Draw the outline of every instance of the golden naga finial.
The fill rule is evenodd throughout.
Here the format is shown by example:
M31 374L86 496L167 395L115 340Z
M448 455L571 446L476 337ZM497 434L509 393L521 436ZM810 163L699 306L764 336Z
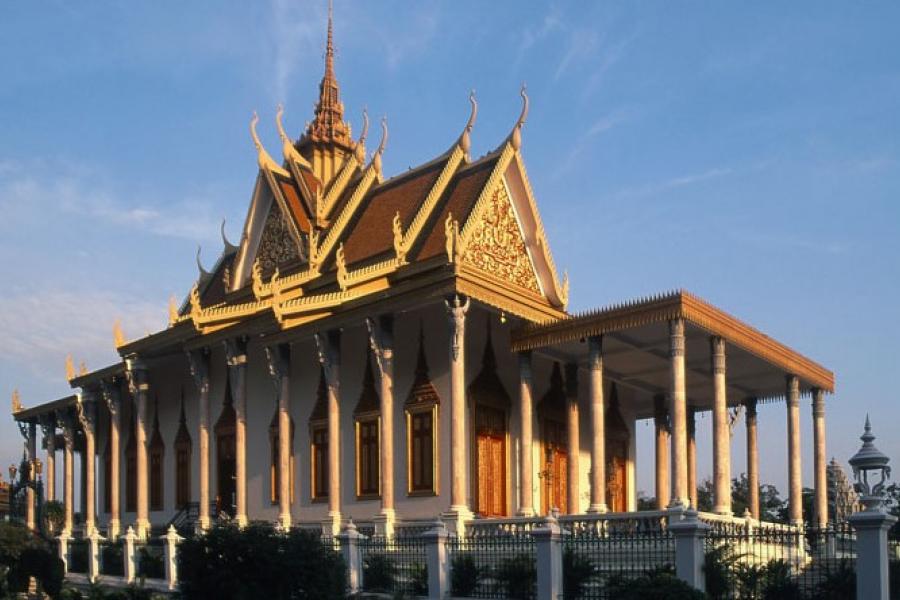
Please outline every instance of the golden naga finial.
M212 274L210 272L206 271L201 262L201 258L202 246L198 245L198 249L196 255L196 262L198 269L199 273L200 281L204 281L210 278Z
M278 268L276 267L270 281L270 288L272 292L272 310L279 324L283 324L283 311L281 295L280 272Z
M470 136L476 120L477 114L477 103L475 95L475 91L474 89L470 91L469 100L471 104L471 109L469 118L463 132L460 137L458 143L460 147L467 156L471 146L471 140Z
M20 412L23 408L20 395L18 389L14 389L12 393L11 404L13 414Z
M279 166L266 151L261 142L256 129L259 119L258 114L254 111L250 124L250 131L253 142L258 154L258 164L260 168L272 171L277 171L281 169Z
M83 359L80 363L79 368L79 376L83 376L88 374L89 372L85 361Z
M239 248L239 247L231 243L228 238L226 234L226 220L227 219L223 218L220 228L221 235L223 243L224 249L223 253L227 255L236 252Z
M168 313L169 325L172 326L178 321L179 317L176 297L172 294L169 299L168 308Z
M337 273L336 278L337 278L337 282L342 291L346 291L347 287L347 271L343 243L341 243L336 252L336 257L335 257Z
M319 238L319 232L315 229L311 229L308 235L308 244L309 268L311 272L318 273L321 263L321 259L319 256L319 250L318 246Z
M372 163L378 174L381 176L382 170L382 157L388 137L387 119L385 115L381 120L382 132L382 137L378 148L373 156Z
M121 324L121 320L117 318L113 324L113 329L114 345L116 349L120 348L126 344L126 341L122 329Z
M262 274L261 265L258 257L254 262L251 269L252 289L257 300L259 300L263 293L264 284L262 278Z
M76 377L76 373L75 369L72 354L67 354L65 361L66 373L66 377L67 381L72 381Z
M403 244L403 235L401 218L398 210L393 219L392 225L393 239L393 244L397 262L404 265L406 261L406 250Z
M512 145L514 150L519 150L521 146L521 130L526 121L529 109L529 99L526 92L526 86L524 82L519 93L523 100L523 106L519 117L508 139Z
M361 134L354 147L355 155L357 161L361 166L365 161L365 144L369 127L369 121L367 109L364 107L362 115L363 117L363 125Z
M286 133L283 124L283 118L284 108L282 104L279 104L276 112L276 122L277 130L282 141L282 149L285 160L292 160L310 169L313 169L309 162L297 151L293 141Z
M201 303L199 291L199 286L196 282L191 290L190 295L190 301L192 317L195 314L199 314L203 309Z

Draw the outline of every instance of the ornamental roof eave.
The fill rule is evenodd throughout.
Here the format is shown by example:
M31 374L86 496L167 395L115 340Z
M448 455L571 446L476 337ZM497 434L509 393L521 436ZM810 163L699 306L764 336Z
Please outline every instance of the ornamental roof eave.
M106 367L89 372L71 379L69 383L72 388L84 388L96 385L102 381L117 377L125 376L126 367L124 361L119 361Z
M73 394L53 401L20 410L12 415L15 421L22 422L37 422L41 417L55 413L58 411L74 408L77 403L77 395Z
M535 350L584 338L632 329L654 323L660 323L680 318L714 336L719 336L750 354L826 392L833 393L835 388L835 378L832 371L702 299L684 290L680 290L648 298L594 310L545 323L530 323L513 332L511 339L511 350L516 351Z

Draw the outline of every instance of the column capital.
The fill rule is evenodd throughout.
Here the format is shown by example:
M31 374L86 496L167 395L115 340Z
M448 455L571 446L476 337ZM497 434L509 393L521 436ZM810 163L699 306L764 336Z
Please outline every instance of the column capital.
M93 390L84 390L78 397L76 406L77 416L86 434L90 435L94 435L97 421L97 413L96 409L97 403L97 393Z
M118 378L114 377L109 379L105 379L100 382L101 390L101 395L106 406L112 418L117 418L121 407L121 392Z
M602 370L603 364L602 346L603 338L602 334L597 336L590 336L588 339L589 353L588 357L589 369L593 371L596 370Z
M324 371L326 383L330 387L336 387L337 383L335 375L335 368L340 366L340 331L336 330L331 330L326 332L317 332L314 336L316 344L318 360Z
M577 401L578 393L578 363L570 362L565 364L564 371L565 375L564 379L565 393L567 397L571 401Z
M209 391L209 371L210 355L208 347L195 350L191 350L186 353L190 372L196 386L201 393Z
M684 356L685 350L685 339L684 335L685 327L684 320L680 318L669 320L670 342L670 356L674 358Z
M394 343L393 334L393 315L384 315L376 319L369 317L365 319L365 322L368 334L370 347L375 358L380 374L386 370L385 361L390 361L393 356L393 347Z
M71 410L65 409L57 412L57 421L62 431L66 449L70 451L74 449L75 431L75 417Z
M149 389L149 384L147 380L148 372L147 368L144 362L135 355L132 355L126 358L126 376L131 394L135 396L139 393L146 393Z
M655 396L654 397L654 420L656 425L668 432L671 432L671 424L665 395L660 394Z
M530 383L532 380L533 375L532 362L532 353L529 349L524 351L518 352L518 360L520 379L524 380Z
M819 388L814 388L812 391L812 399L813 417L825 417L825 400L824 391Z
M226 362L229 367L245 367L247 362L247 351L248 341L246 337L236 337L224 341L224 345L226 354Z
M725 342L724 338L717 336L710 337L711 347L711 354L712 370L714 374L724 374L726 371L726 361Z
M266 346L265 351L269 373L272 378L277 394L281 394L281 384L284 377L290 375L291 350L290 345L285 343L270 346Z
M792 374L787 374L785 378L786 382L786 401L789 405L794 406L799 405L799 395L800 391L799 384L799 380L797 376Z
M449 299L445 300L445 304L451 328L451 348L453 360L458 359L460 349L463 342L463 338L465 325L465 318L470 306L470 298L456 294Z
M41 428L42 435L45 440L50 440L56 435L56 420L52 416L46 415L42 415L38 421Z
M743 403L745 410L745 420L749 420L757 416L757 406L758 402L756 398L746 398Z

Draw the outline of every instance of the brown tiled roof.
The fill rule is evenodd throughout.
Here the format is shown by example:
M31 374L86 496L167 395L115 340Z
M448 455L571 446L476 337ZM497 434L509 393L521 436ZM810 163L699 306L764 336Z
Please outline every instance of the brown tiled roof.
M466 167L455 174L444 195L445 199L437 213L437 218L433 217L429 220L429 224L425 229L427 235L418 255L418 260L424 260L445 252L445 235L444 224L450 212L462 227L466 220L499 159L499 155L494 155Z
M306 209L301 199L301 195L294 182L288 179L277 177L278 184L287 203L295 223L299 230L308 233L310 230L310 220Z
M205 287L201 289L201 303L206 306L223 302L227 293L224 284L224 273L225 269L231 270L236 254L232 253L224 257L219 265L211 275L210 279Z
M419 208L433 187L449 159L447 158L419 168L374 188L364 201L360 216L345 239L344 244L345 257L348 265L389 252L393 249L393 234L392 225L394 216L399 212L404 231L410 226Z

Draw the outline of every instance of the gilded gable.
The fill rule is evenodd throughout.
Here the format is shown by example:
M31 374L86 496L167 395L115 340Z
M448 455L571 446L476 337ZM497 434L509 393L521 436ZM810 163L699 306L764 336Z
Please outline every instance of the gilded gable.
M463 260L473 266L500 279L540 294L541 292L531 261L528 255L519 224L505 185L500 183L488 199L473 225L474 227L466 243Z
M263 229L257 254L262 273L268 275L272 273L276 267L299 257L296 243L291 235L286 221L279 206L273 201Z

